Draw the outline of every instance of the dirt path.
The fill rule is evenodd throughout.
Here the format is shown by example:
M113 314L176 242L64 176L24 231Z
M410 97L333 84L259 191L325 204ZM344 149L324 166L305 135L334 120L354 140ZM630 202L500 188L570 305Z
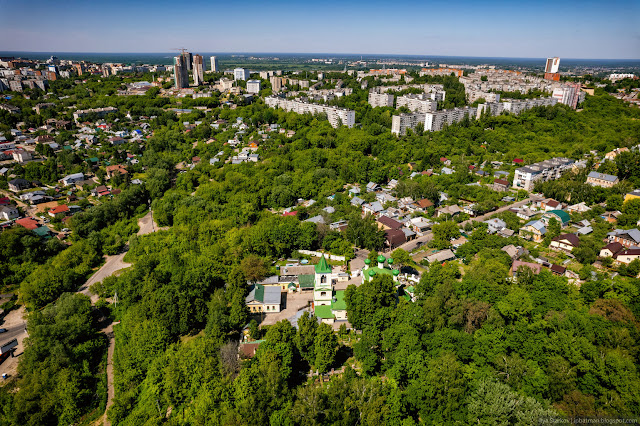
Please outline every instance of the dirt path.
M95 303L99 298L97 295L91 294L89 290L91 285L100 281L132 265L122 261L128 250L128 244L122 253L112 256L106 256L107 259L105 264L77 291L91 297L92 303ZM115 349L115 337L112 323L101 330L109 338L109 344L107 356L107 402L105 411L101 418L93 425L97 426L102 425L107 426L111 425L107 417L107 412L112 405L115 396L113 362L113 357ZM143 235L169 228L159 228L152 219L152 213L151 211L137 221L140 229L137 235Z

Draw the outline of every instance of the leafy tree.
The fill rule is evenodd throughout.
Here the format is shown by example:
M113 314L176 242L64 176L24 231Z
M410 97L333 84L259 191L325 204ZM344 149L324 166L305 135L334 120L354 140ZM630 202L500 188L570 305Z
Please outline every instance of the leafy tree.
M322 322L317 329L314 344L315 357L314 366L321 373L327 372L330 366L334 363L338 348L338 342L331 326Z

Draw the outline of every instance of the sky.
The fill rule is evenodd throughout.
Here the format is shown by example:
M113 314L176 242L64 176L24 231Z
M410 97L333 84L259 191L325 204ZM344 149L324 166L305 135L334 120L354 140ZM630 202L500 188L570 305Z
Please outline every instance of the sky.
M536 58L556 56L585 59L640 59L640 25L637 20L640 10L640 0L580 1L571 0L517 1L481 1L477 0L423 1L333 0L317 1L270 0L218 1L189 0L185 1L89 0L40 1L0 0L0 50L43 52L169 52L175 48L184 47L193 52L337 53Z

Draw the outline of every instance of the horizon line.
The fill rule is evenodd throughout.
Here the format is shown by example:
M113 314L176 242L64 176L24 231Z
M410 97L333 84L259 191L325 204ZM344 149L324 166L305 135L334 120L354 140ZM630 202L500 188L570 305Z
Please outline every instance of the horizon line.
M400 54L378 53L347 53L325 52L228 52L207 52L199 51L208 54L228 55L239 54L246 55L250 54L252 55L259 54L264 55L268 54L275 55L303 55L366 56L385 56L392 57L407 56L445 58L463 58L486 59L545 59L548 57L521 57L499 56L480 56L458 55L417 54L412 54L404 53ZM92 52L84 51L32 51L10 50L1 50L0 53L53 54L53 53L72 54L165 54L174 56L174 52L160 51L138 52L129 51L125 52L101 51ZM640 62L640 58L578 58L560 57L561 60L603 61L605 60L632 61L636 61ZM191 53L198 53L195 51L186 50Z

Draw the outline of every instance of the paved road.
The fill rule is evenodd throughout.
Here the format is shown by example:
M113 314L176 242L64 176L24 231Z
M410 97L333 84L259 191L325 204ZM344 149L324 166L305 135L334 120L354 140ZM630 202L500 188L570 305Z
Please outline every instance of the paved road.
M473 222L483 221L488 219L492 216L512 208L520 207L531 202L535 202L544 198L532 195L530 197L518 202L504 206L498 209L488 213L484 215L475 217L468 220L460 223L461 228L468 223Z
M0 341L2 345L14 339L19 337L25 333L25 324L19 324L14 326L0 326L0 328L4 328L8 330L4 333L0 333Z
M90 278L78 291L79 292L86 295L91 298L92 303L97 303L99 296L90 292L90 287L94 284L103 281L105 278L114 274L120 270L131 266L131 264L124 262L123 259L127 252L129 246L125 246L125 250L121 253L113 256L106 256L106 263L94 274Z

